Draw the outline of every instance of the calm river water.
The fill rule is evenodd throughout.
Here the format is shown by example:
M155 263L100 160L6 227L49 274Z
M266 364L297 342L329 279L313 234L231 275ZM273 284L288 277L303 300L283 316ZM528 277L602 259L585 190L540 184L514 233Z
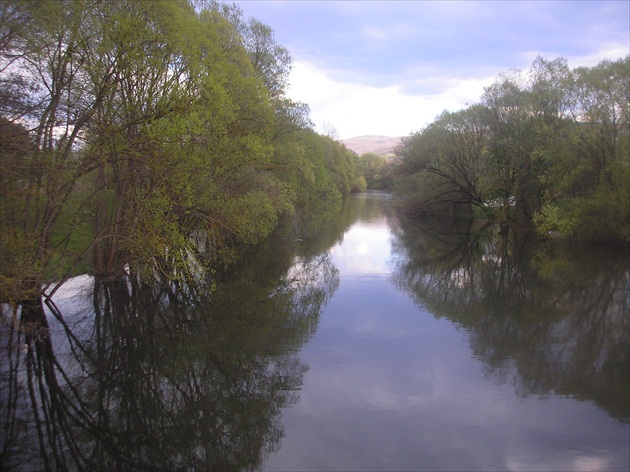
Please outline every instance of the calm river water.
M62 469L119 470L439 470L606 471L630 469L630 263L628 250L549 243L533 245L530 241L401 217L392 207L387 194L370 192L350 197L338 221L316 238L297 240L281 230L264 245L242 259L230 273L214 275L214 286L142 285L132 279L106 281L80 276L61 289L49 315L50 337L38 333L29 349L9 328L9 312L2 314L2 332L0 465L3 470ZM54 309L63 314L65 323L58 323Z

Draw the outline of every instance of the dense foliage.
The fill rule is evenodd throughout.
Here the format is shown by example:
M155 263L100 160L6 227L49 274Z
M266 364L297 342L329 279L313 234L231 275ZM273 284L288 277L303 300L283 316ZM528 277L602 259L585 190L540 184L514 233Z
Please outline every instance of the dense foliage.
M457 112L444 112L430 125L406 138L397 150L395 165L396 188L404 197L408 208L414 212L438 215L465 215L485 217L499 222L503 227L537 231L540 235L559 234L582 239L630 243L630 57L614 61L606 60L592 68L582 67L571 70L564 59L548 61L538 57L527 72L515 71L503 74L485 90L480 103Z
M358 156L356 167L358 171L364 179L366 188L375 189L385 189L391 187L390 171L387 157L379 154L369 152Z
M1 262L0 299L14 304L44 295L48 281L62 281L79 269L88 269L100 276L115 277L130 271L166 279L197 277L234 258L239 245L260 242L275 228L280 218L294 217L296 231L308 231L327 222L341 207L342 195L349 192L356 177L352 153L338 143L312 132L306 104L292 102L285 94L292 60L287 50L275 42L273 30L256 19L246 18L236 5L182 0L135 1L63 0L54 2L2 1L0 16L0 151L0 232Z

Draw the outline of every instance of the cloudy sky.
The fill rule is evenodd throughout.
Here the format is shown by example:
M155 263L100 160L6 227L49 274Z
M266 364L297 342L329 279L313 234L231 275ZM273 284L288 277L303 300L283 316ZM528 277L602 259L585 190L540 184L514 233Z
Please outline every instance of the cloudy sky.
M570 67L593 66L603 59L619 59L629 54L630 4L627 0L611 1L351 1L273 1L252 0L237 2L247 16L255 17L273 28L278 43L288 48L294 60L289 97L311 106L311 118L319 132L335 130L341 139L365 135L405 136L429 123L443 110L457 111L470 103L479 103L484 87L493 82L499 72L515 68L527 70L538 54L546 59L567 58Z

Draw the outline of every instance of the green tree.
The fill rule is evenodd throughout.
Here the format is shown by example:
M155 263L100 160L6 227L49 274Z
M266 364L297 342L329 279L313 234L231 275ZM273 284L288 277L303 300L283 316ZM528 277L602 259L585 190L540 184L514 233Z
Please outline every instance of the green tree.
M356 177L356 172L353 159L354 153L346 148L343 144L324 135L321 139L324 146L324 159L326 167L339 191L343 195L347 195L350 191Z
M353 192L360 192L365 191L368 187L368 185L363 175L358 176L355 181L351 190Z
M543 208L536 218L538 232L545 235L550 231L589 240L605 240L629 243L630 239L630 110L627 98L630 94L630 63L627 57L616 61L605 60L593 68L578 68L572 71L566 86L568 101L566 116L571 120L570 133L566 141L571 143L571 155L560 160L553 170L556 179Z
M206 9L217 12L233 26L239 41L248 53L251 64L257 76L262 79L272 98L282 98L285 94L292 63L292 59L288 50L276 42L273 29L269 26L254 18L246 18L241 8L237 5L210 1Z
M484 90L481 104L455 113L445 113L421 131L406 138L398 148L395 163L396 188L405 198L409 209L417 213L454 214L456 206L479 207L483 214L499 222L503 230L511 228L529 231L534 230L543 236L553 232L589 240L604 240L628 243L630 239L630 108L630 62L628 58L603 62L595 67L570 70L565 59L546 60L538 56L528 71L512 71L501 74L495 82Z
M547 61L539 57L534 62L530 70L525 72L515 71L500 76L499 80L485 90L482 98L484 103L491 111L489 124L491 131L488 145L491 164L490 186L501 203L499 218L504 225L513 224L531 229L534 216L544 204L545 196L556 184L557 178L552 171L554 164L565 159L571 152L568 139L567 100L567 83L569 71L565 59Z
M349 192L356 178L351 153L340 144L312 133L307 106L287 99L285 92L291 61L287 50L276 43L271 28L253 19L245 20L239 8L213 2L193 4L186 0L145 2L84 0L36 3L16 0L1 3L0 66L7 73L0 82L0 96L4 135L2 159L2 255L3 299L18 305L22 299L49 296L45 283L56 281L58 287L80 264L90 263L95 273L113 278L129 270L167 278L190 277L202 262L216 264L232 260L238 245L254 243L269 235L282 215L297 215L323 225L340 206L341 196ZM14 126L21 119L25 127Z
M398 158L398 172L406 182L400 187L404 192L409 185L418 187L410 201L417 212L440 214L458 214L461 207L471 216L474 205L484 209L483 187L482 182L487 173L488 159L486 148L489 135L488 110L482 106L473 106L456 113L444 112L431 124L421 131L404 140L397 150Z
M327 167L326 154L330 143L327 138L321 136L311 130L304 130L293 135L289 141L279 148L278 153L282 153L284 161L289 163L281 169L284 173L283 180L288 186L291 204L291 213L294 219L296 230L299 236L311 234L331 222L333 218L341 209L342 195Z
M384 156L373 153L366 153L359 156L358 160L359 166L358 171L365 179L368 188L381 188L384 186L382 182L382 172L387 160Z
M85 64L93 52L95 38L101 19L94 8L94 3L86 0L61 2L8 2L2 4L2 18L17 18L20 22L1 44L3 68L10 67L12 77L9 82L2 82L3 111L9 121L24 120L32 145L20 157L2 152L2 166L13 182L1 188L2 208L1 247L14 249L8 253L3 251L3 278L16 290L10 298L3 292L1 299L15 303L25 299L35 300L43 291L44 283L52 278L63 279L61 260L76 222L68 225L66 233L55 239L60 216L76 190L77 183L94 168L94 164L82 150L86 143L86 134L99 106L108 96L108 91L116 79L107 71L89 80ZM25 95L24 99L12 101L16 90Z
M503 74L496 83L485 89L482 101L491 111L490 125L492 132L492 138L489 144L491 161L493 169L491 186L501 202L500 220L506 225L512 223L526 225L536 209L535 202L539 187L534 170L534 152L536 148L536 118L532 111L532 97L527 88L526 80L519 71L511 74Z

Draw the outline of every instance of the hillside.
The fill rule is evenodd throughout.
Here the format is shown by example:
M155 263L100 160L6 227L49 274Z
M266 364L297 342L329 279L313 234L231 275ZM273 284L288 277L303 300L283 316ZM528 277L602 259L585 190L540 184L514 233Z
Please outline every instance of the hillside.
M363 136L346 139L341 141L346 147L359 155L370 152L381 155L386 155L392 153L394 148L398 145L402 138L403 137L394 137L369 135L371 136Z

